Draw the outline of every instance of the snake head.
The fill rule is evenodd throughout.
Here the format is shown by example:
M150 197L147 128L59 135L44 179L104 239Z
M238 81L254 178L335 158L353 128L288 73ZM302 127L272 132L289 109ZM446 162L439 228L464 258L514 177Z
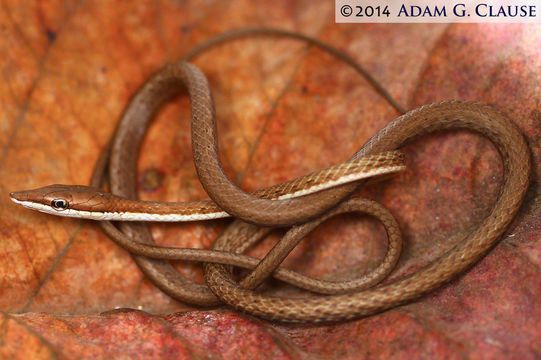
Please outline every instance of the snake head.
M101 214L104 210L105 204L113 195L101 191L100 189L86 186L74 185L67 185L55 184L31 190L27 190L10 193L11 200L16 203L30 209L55 215L71 217L81 217L81 212Z

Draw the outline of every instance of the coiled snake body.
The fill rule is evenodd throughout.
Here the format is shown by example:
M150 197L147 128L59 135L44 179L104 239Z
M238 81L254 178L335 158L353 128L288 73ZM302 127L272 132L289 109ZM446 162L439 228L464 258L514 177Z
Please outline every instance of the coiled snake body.
M496 243L518 211L528 185L530 168L529 152L525 140L514 124L503 115L489 106L466 101L446 101L421 107L399 117L377 133L347 163L360 164L367 155L372 163L367 168L382 169L388 160L396 167L388 172L399 171L402 167L400 154L392 152L414 138L435 131L458 128L472 130L488 138L496 145L503 162L503 182L499 196L487 218L461 242L457 244L438 259L416 273L392 283L370 289L366 288L377 283L390 272L396 263L402 246L399 231L392 216L377 203L362 199L344 200L359 187L359 183L338 183L336 187L295 198L280 199L280 195L245 194L226 177L219 159L213 101L206 78L197 68L183 60L162 69L144 84L125 110L111 145L109 169L110 192L125 198L135 198L136 153L151 117L161 104L185 87L190 95L192 112L192 145L197 172L206 191L218 206L213 211L231 214L237 218L213 244L211 251L155 247L147 227L140 223L121 223L118 229L106 220L100 223L111 238L135 254L134 258L144 273L161 289L176 299L195 304L209 306L225 302L236 308L264 318L286 321L335 321L373 314L421 296L453 278L484 256ZM374 215L384 223L389 239L389 249L382 263L371 273L355 281L334 283L310 279L277 267L303 236L328 217L347 211L362 211ZM62 215L64 202L79 196L95 199L102 205L110 200L107 195L88 188L80 188L82 193L58 198L58 186L26 192L12 193L14 201L36 208L45 207ZM270 274L309 290L333 295L294 299L271 297L252 291ZM368 76L352 59L334 49L315 40L298 34L277 30L251 29L221 36L196 49L183 58L188 59L216 43L236 37L254 34L292 36L320 47L355 67L363 75ZM296 224L261 262L240 253L269 232L269 226L282 226ZM204 270L207 287L181 277L168 262L152 258L205 261ZM231 264L255 269L240 283L234 280L229 267L222 264ZM104 152L93 178L92 185L99 187L109 152ZM308 177L295 183L302 188L315 179ZM146 209L157 208L168 208L159 204L146 204ZM109 213L141 211L113 210ZM385 96L389 98L383 89L378 89Z

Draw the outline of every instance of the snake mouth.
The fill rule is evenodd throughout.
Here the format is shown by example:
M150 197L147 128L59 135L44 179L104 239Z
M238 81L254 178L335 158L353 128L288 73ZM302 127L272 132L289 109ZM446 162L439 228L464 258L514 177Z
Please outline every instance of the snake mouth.
M28 193L25 191L21 191L19 192L11 192L9 195L11 200L15 203L28 209L41 211L43 210L38 209L36 204L30 200Z
M28 201L28 193L24 191L21 191L17 192L11 192L9 195L11 200L16 203L20 204L22 202Z

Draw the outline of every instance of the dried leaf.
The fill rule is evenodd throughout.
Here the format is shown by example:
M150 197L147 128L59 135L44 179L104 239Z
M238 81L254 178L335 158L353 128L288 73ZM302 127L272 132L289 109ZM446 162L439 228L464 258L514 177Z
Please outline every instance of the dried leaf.
M539 25L403 25L335 25L332 1L277 1L267 4L245 1L219 2L120 2L36 3L5 1L0 9L1 39L0 126L0 188L3 193L55 183L86 184L101 148L105 145L130 97L150 74L210 36L232 29L254 24L298 30L332 44L358 59L407 109L443 99L468 99L490 104L508 114L526 136L533 152L534 180L521 211L498 246L487 257L454 282L416 302L364 319L326 326L272 324L230 311L184 311L190 307L170 299L144 278L128 254L103 235L95 224L30 212L11 203L7 196L0 197L0 308L3 312L0 358L152 358L156 357L247 358L362 357L429 358L533 358L541 356L541 286L540 265L541 261L539 177L541 170L540 54L541 29ZM216 102L222 159L229 175L250 191L344 161L373 134L398 115L368 83L347 66L319 50L293 40L249 38L215 48L194 60L209 78ZM408 171L389 182L370 187L362 193L384 203L396 215L408 243L393 279L408 274L433 261L485 216L497 196L501 178L500 158L492 145L481 137L462 131L426 136L406 146ZM189 132L189 100L184 96L162 108L145 139L139 163L140 198L183 201L206 198L192 165ZM369 218L347 216L324 223L286 259L287 266L317 277L339 278L356 276L352 269L373 267L385 252L386 240L381 227ZM153 225L153 234L160 245L207 248L228 221ZM177 269L190 278L202 279L198 264L179 263ZM278 238L276 233L251 253L262 256ZM274 293L285 296L296 291L275 283L267 287ZM139 309L107 312L117 307Z

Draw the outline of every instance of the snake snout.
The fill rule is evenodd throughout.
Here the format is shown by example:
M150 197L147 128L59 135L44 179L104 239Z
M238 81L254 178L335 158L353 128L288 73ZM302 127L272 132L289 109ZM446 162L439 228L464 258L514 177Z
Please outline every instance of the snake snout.
M9 197L10 195L10 198L13 202L18 203L29 200L28 199L28 195L27 192L21 191L17 191L19 192L10 192Z

